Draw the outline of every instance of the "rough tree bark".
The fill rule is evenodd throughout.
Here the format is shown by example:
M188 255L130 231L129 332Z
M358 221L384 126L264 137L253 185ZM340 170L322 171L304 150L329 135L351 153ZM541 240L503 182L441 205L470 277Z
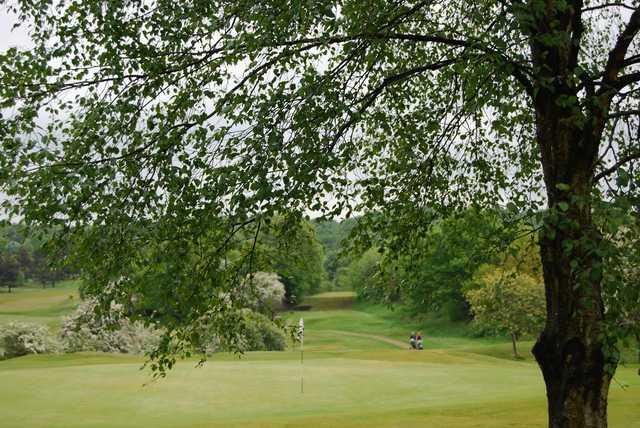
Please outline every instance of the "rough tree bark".
M577 242L578 228L571 231L560 231L556 229L555 237L543 236L540 241L547 300L547 323L534 348L533 352L541 368L546 384L548 402L549 426L553 428L607 427L607 402L608 390L611 379L611 372L606 370L602 333L604 315L599 274L588 275L589 281L574 272L597 272L593 268L600 263L597 257L586 248L577 248L568 255L562 242ZM597 232L584 210L581 216L576 216L577 223L576 227L582 229L584 233L597 237ZM572 269L571 262L579 259L579 265Z
M600 235L592 220L590 200L599 148L610 98L597 93L591 88L587 88L587 97L591 102L591 108L580 105L577 96L579 91L571 80L575 75L582 25L575 9L569 8L542 18L535 23L538 34L557 35L557 28L573 28L573 37L564 43L552 43L534 38L531 47L533 63L537 73L535 100L537 139L543 168L549 211L539 242L543 267L547 306L547 318L546 325L533 350L544 377L548 400L549 428L603 428L607 426L607 395L615 362L606 361L603 339L604 310L601 281L601 260L594 249L600 240Z
M545 173L549 207L564 212L560 217L549 216L540 240L547 304L547 320L545 328L534 347L533 352L541 368L546 384L548 402L549 424L551 428L607 427L607 396L612 374L607 370L602 339L604 316L600 271L601 261L594 250L599 240L599 234L592 220L589 200L592 176L590 165L594 162L594 150L584 133L576 129L571 133L562 128L562 116L548 117L538 135L543 158L547 158ZM569 191L558 188L568 186Z

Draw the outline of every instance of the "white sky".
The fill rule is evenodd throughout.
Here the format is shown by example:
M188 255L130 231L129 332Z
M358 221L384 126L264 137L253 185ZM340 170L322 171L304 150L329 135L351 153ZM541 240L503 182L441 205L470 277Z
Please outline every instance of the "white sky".
M29 38L23 29L18 29L11 31L11 29L17 21L17 17L13 15L8 14L5 10L0 7L0 52L5 52L8 48L13 47L25 48L30 46ZM0 191L0 202L6 199L6 195ZM4 213L0 211L0 219L3 219Z
M17 17L13 15L9 15L4 9L0 9L0 51L3 52L10 47L18 47L25 48L30 45L29 39L26 33L23 29L19 28L13 31L11 31L12 26L17 22Z

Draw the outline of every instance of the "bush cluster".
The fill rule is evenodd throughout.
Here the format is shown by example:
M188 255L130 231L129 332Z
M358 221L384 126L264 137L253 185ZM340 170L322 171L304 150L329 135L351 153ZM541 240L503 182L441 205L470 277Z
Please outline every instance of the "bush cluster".
M287 339L283 331L273 324L271 320L262 314L254 312L247 312L245 316L245 323L243 327L244 345L245 350L250 351L281 351L286 349Z
M203 326L200 342L200 346L198 351L209 355L217 352L276 351L281 351L286 349L287 343L287 336L283 330L276 326L272 320L263 314L248 309L240 310L240 317L236 320L233 328L235 332L228 337L222 337L214 333L214 329Z
M153 351L160 341L161 334L159 330L146 327L139 321L131 322L119 305L112 305L106 313L100 314L97 301L91 298L82 302L72 314L64 318L59 337L54 336L46 327L34 324L12 323L4 327L0 327L0 348L5 348L1 358L12 358L30 354L65 352L97 351L101 352L141 354ZM247 309L242 311L237 323L237 346L229 346L220 338L212 334L205 337L201 352L209 353L239 349L243 351L278 351L286 349L287 337L283 331L275 325L269 317L261 313ZM266 305L270 306L279 303L284 295L283 288L275 276L265 275L264 281L267 286L259 288L259 306Z
M60 351L60 345L51 334L47 328L43 326L29 323L12 322L4 326L0 326L0 344L3 349L2 358L12 358L32 354L55 353Z
M113 304L108 314L98 316L98 303L93 299L87 299L79 306L75 312L64 319L60 335L63 346L65 352L94 351L117 353L124 353L141 354L153 349L158 342L160 335L158 331L146 327L140 322L132 322L125 317L121 307Z

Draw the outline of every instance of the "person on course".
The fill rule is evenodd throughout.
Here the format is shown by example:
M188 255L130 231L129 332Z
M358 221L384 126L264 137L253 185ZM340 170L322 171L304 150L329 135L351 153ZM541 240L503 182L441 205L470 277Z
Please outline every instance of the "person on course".
M416 349L417 346L416 341L416 336L415 332L412 332L410 336L410 349Z
M423 344L423 340L422 333L420 332L418 332L415 338L416 344L416 349L421 350L423 350L424 349Z

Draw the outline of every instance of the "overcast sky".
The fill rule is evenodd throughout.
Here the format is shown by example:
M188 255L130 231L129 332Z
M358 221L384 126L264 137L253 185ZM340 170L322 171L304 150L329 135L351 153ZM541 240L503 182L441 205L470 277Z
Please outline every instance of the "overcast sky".
M11 31L12 26L18 21L16 16L7 14L4 10L0 9L0 51L4 51L10 47L15 46L24 48L30 45L28 37L24 31L21 28Z
M30 45L28 36L26 34L22 29L18 29L11 31L12 26L17 22L17 17L7 14L0 6L0 52L3 52L10 47L15 46L24 48ZM0 202L7 198L6 197L5 193L0 192ZM0 209L0 219L6 218L5 214Z

